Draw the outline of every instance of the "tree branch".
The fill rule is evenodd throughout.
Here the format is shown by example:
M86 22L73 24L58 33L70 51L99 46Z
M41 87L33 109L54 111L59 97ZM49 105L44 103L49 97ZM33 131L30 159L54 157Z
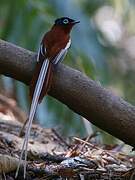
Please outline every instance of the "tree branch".
M79 114L87 119L97 126L101 128L116 137L122 140L126 143L134 146L135 142L135 107L118 97L113 94L80 72L64 65L60 63L55 70L54 74L54 78L51 89L49 93L52 96L67 105L71 109L75 112ZM26 84L29 84L32 75L36 60L36 54L32 52L19 47L7 42L0 40L0 72L5 75L13 78L23 82Z

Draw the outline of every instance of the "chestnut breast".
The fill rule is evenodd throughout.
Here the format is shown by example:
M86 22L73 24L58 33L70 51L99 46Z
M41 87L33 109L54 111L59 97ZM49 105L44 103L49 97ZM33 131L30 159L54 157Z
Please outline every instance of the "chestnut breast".
M62 49L64 49L69 41L70 37L68 32L67 34L63 29L59 27L54 27L56 28L52 28L49 32L48 31L45 35L43 39L44 44L45 42L46 52L46 57L50 59L51 60L53 60L61 50Z

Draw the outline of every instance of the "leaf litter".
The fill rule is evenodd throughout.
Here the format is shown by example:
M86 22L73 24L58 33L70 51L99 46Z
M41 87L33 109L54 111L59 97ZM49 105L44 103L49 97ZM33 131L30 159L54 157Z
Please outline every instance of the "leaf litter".
M102 144L98 144L92 141L93 138L95 138L96 134L92 134L92 135L86 138L82 139L78 137L74 137L68 142L61 136L58 133L55 129L47 129L43 128L36 124L34 124L31 133L29 143L28 155L27 168L27 175L26 179L30 180L57 179L79 179L83 180L86 179L115 180L122 180L135 179L135 158L134 154L128 154L123 151L124 143L117 145L108 147ZM18 136L20 130L22 126L22 123L18 121L19 117L23 122L26 116L16 105L9 103L8 99L1 95L0 96L0 179L6 179L13 180L15 175L16 170L21 149L21 146L23 142L23 137ZM19 173L18 180L23 179L23 161ZM19 110L21 115L19 115Z

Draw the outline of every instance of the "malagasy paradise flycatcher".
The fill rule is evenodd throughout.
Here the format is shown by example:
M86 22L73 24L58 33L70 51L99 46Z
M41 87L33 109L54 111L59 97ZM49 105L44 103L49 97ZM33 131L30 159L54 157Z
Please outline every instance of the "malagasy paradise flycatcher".
M56 20L50 31L47 32L44 36L41 42L38 52L37 59L37 63L35 68L35 72L33 75L32 80L30 84L30 90L31 104L30 111L27 123L26 131L24 140L22 148L18 166L16 173L16 177L18 176L18 172L22 161L23 153L24 155L24 179L26 176L26 172L27 154L28 142L31 128L33 119L36 112L37 107L40 102L41 104L41 102L43 98L47 93L50 87L52 78L53 68L59 63L63 60L71 44L70 34L72 27L80 21L76 21L67 17L63 17Z

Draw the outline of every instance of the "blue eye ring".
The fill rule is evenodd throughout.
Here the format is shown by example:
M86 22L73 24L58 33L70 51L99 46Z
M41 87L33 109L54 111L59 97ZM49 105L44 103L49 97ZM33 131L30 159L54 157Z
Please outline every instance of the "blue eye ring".
M64 24L68 24L69 22L69 20L68 19L64 19L63 22Z

